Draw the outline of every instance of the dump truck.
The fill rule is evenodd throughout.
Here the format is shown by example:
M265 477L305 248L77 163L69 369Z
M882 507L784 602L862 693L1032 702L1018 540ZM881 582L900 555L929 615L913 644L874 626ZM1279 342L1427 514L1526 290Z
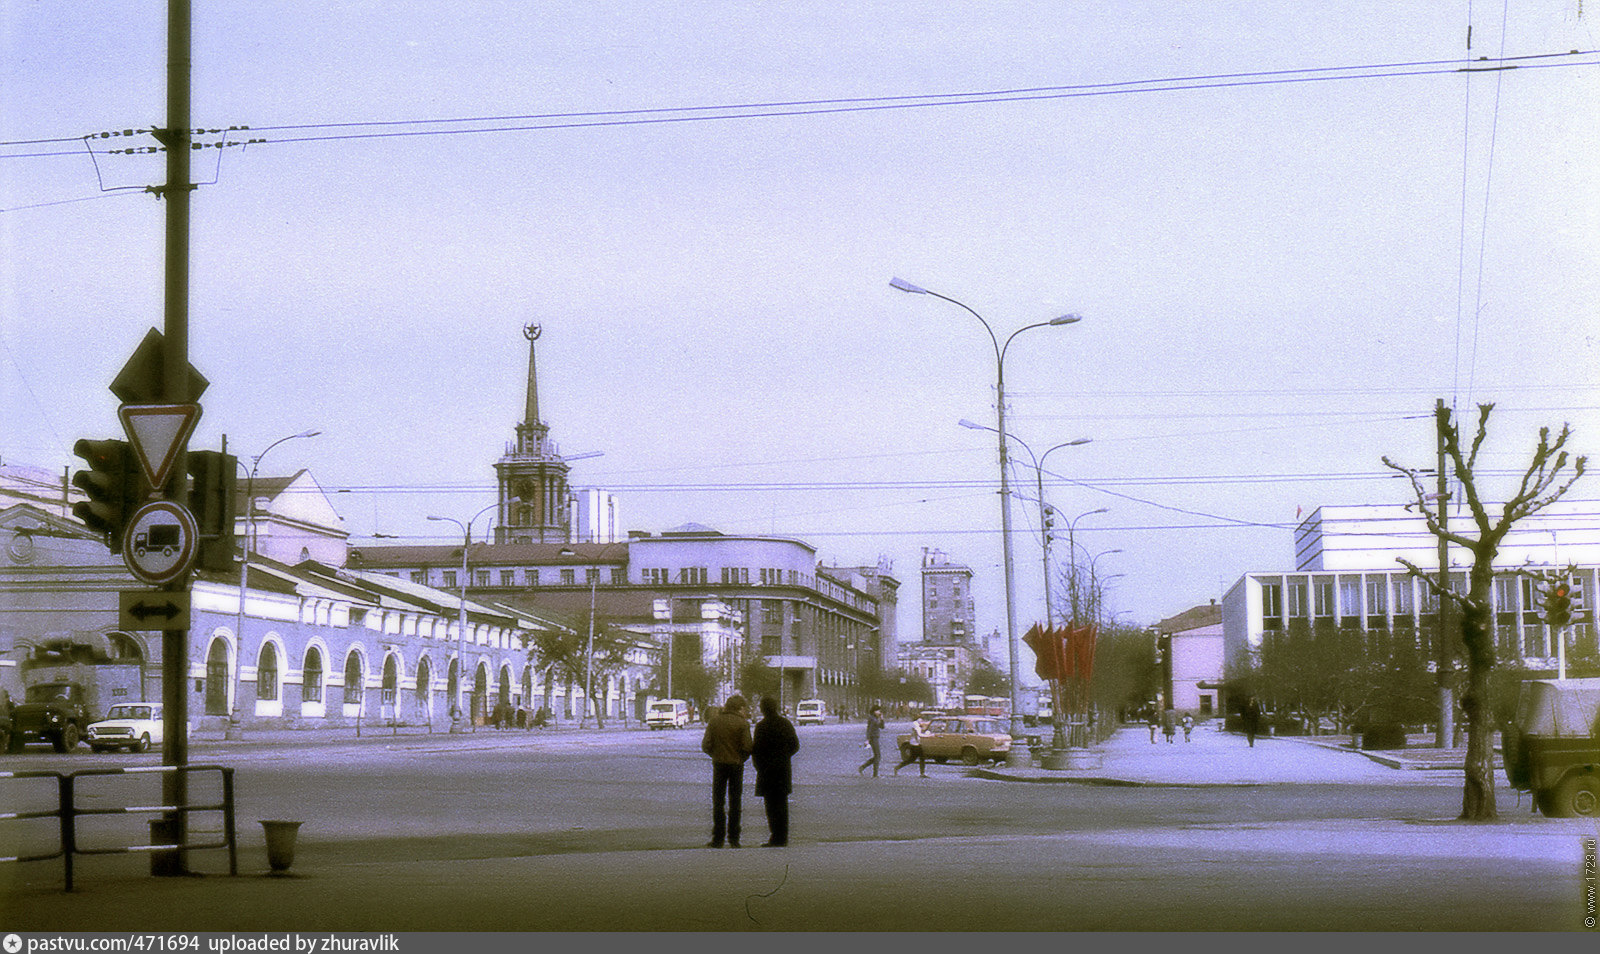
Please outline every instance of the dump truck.
M1600 814L1600 677L1562 680L1527 680L1521 684L1514 722L1502 729L1503 764L1510 784L1516 789L1530 792L1539 811L1548 817L1594 817Z

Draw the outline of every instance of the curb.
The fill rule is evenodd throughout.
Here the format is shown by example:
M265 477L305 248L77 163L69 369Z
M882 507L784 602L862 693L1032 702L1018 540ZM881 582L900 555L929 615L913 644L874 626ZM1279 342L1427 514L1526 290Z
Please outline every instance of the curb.
M968 771L968 777L1027 783L1060 784L1066 783L1112 787L1167 788L1255 788L1287 783L1221 781L1217 782L1180 782L1136 780L1106 776L1019 776L991 769L978 768Z

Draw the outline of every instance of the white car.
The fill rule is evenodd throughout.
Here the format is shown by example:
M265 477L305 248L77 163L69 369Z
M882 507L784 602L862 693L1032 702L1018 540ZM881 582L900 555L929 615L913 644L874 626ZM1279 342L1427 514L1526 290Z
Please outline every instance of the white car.
M153 745L160 745L163 741L163 711L161 703L139 702L113 705L105 719L88 725L86 742L95 753L124 747L135 752L145 752Z

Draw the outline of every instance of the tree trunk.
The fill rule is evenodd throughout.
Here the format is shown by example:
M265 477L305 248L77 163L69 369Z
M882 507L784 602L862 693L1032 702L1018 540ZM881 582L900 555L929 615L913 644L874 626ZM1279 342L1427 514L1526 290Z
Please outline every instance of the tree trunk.
M1462 638L1467 657L1468 683L1461 702L1468 726L1468 741L1464 767L1465 779L1461 820L1488 821L1497 818L1494 784L1493 757L1493 710L1490 697L1490 678L1495 662L1492 622L1488 608L1488 593L1491 577L1487 572L1481 574L1474 568L1468 602L1461 614Z

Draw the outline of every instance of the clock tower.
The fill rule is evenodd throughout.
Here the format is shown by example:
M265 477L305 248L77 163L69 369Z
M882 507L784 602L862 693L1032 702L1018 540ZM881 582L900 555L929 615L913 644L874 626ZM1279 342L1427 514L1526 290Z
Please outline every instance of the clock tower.
M548 438L549 429L539 418L536 373L536 342L542 333L541 325L529 324L522 331L530 344L524 420L516 426L516 440L507 444L505 455L496 463L499 495L499 522L496 528L495 543L570 543L571 509L568 481L569 466Z

